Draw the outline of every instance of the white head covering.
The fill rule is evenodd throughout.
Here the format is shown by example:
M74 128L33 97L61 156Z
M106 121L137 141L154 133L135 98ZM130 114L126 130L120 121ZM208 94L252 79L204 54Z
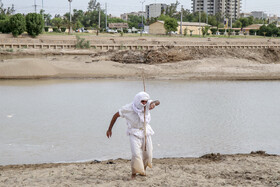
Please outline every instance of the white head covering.
M150 98L149 94L145 92L139 92L135 97L133 103L133 110L137 113L140 118L141 121L144 122L144 109L145 105L144 105L140 102L143 100L147 101L147 102L146 106L148 103L148 101ZM151 118L149 108L149 106L147 106L146 111L146 116L145 114L146 120L147 125L150 122Z

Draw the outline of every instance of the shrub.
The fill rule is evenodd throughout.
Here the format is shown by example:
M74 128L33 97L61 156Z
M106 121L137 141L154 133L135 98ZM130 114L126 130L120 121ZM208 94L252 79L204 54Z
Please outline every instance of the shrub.
M128 33L128 29L126 28L124 28L123 31L124 33Z
M217 31L217 29L215 28L211 28L210 30L212 34L212 35L216 35Z
M44 25L44 21L41 14L34 13L30 13L26 15L26 28L27 32L30 36L35 37L42 33L42 32Z
M256 32L257 34L258 30L256 29L252 29L250 30L249 31L250 36L251 35L255 35Z
M90 48L90 44L89 41L85 41L85 39L83 38L78 37L80 36L76 36L76 40L77 39L75 47L78 48L84 49L85 48Z
M66 30L65 26L64 28L63 26L61 29L61 32L65 32Z
M8 17L7 19L3 20L0 20L0 32L5 33L10 33L11 31Z
M11 29L11 31L14 37L18 37L17 36L22 34L25 30L26 28L25 19L23 15L21 14L16 14L12 16L11 17L9 21L9 25Z
M45 32L49 32L49 27L44 27Z
M225 29L219 29L220 35L224 35L225 31Z
M202 31L203 37L208 33L209 27L207 26L203 27L202 26Z
M59 32L58 28L57 27L53 27L53 32Z
M239 30L235 30L235 35L239 35L240 31Z
M168 32L170 36L171 35L171 31L175 31L173 32L177 31L178 23L176 19L172 18L166 18L164 22L164 27L166 31L167 34Z

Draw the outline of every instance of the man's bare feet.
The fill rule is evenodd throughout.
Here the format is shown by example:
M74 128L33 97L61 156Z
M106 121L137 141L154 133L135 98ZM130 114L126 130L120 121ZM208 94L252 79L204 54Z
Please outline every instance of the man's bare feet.
M132 181L133 180L136 178L136 174L132 174L131 177Z

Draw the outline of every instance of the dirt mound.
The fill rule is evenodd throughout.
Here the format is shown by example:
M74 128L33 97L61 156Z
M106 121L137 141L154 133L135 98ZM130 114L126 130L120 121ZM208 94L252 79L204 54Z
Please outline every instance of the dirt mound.
M280 50L271 48L265 49L213 49L215 48L209 49L204 49L194 48L190 49L177 47L171 48L163 48L155 50L137 51L131 51L131 50L116 52L118 51L110 52L111 60L122 63L131 63L135 64L139 63L150 64L166 63L183 61L197 59L209 58L226 57L231 58L246 59L258 62L264 64L276 63L280 63Z
M209 153L211 154L207 154L200 157L201 158L210 160L214 161L218 161L222 160L223 156L219 153L215 154L216 153Z
M190 53L184 53L183 54L181 50L171 49L160 49L158 50L135 51L125 51L117 52L112 56L111 60L114 61L122 63L133 63L138 64L136 63L152 64L163 63L172 62L176 62L185 60L189 60L194 59L188 54Z

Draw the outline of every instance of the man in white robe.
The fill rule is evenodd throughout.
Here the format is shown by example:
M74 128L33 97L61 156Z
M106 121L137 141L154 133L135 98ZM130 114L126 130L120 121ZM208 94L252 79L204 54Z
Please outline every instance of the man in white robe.
M114 114L109 127L106 134L109 139L112 135L112 129L118 117L126 118L128 128L127 129L127 134L130 139L130 144L132 155L131 163L132 173L132 179L138 174L146 176L146 166L152 167L152 151L153 149L151 136L155 133L149 124L151 119L150 110L161 103L158 100L154 101L150 100L150 96L145 92L139 92L135 97L133 102L122 107L118 112ZM146 133L144 132L146 127Z

